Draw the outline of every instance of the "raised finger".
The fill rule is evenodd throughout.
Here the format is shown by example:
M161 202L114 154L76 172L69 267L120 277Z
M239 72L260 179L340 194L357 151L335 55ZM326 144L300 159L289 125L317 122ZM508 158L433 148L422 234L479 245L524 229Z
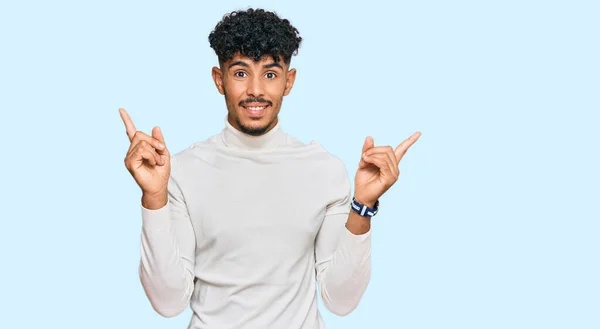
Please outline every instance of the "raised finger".
M411 146L418 140L421 135L421 133L420 132L416 132L413 134L408 138L397 146L394 152L396 159L398 165L400 161L409 148Z
M132 120L124 108L119 108L120 115L124 123L126 128L126 132L128 136L130 141L132 140L136 131L136 130L135 126Z

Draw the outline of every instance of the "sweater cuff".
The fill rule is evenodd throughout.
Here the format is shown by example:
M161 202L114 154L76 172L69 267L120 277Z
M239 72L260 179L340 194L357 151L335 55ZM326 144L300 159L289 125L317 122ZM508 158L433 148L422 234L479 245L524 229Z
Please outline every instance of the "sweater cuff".
M171 223L170 222L170 215L169 202L162 207L158 209L150 209L146 208L142 205L140 205L142 213L142 225L143 229L147 230L156 231L169 231Z
M354 234L346 228L344 228L344 233L341 238L341 245L347 250L353 253L363 253L366 251L370 250L371 244L371 230L363 234L357 235Z

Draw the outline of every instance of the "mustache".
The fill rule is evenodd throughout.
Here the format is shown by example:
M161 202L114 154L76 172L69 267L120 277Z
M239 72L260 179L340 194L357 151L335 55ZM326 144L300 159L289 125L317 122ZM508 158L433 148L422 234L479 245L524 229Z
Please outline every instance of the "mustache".
M240 101L239 105L241 106L245 106L248 103L265 103L271 106L272 106L272 102L263 98L259 98L248 98L244 100Z

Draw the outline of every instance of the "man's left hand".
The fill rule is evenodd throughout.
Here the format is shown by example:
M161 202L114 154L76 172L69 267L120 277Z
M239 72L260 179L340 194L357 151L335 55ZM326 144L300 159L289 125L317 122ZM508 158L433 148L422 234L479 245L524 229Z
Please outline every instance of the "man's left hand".
M362 155L355 178L355 191L354 196L358 202L372 208L376 201L398 180L400 172L398 167L401 159L407 151L419 138L421 133L417 132L401 143L394 149L390 146L374 146L374 140L370 137L366 137L362 150Z

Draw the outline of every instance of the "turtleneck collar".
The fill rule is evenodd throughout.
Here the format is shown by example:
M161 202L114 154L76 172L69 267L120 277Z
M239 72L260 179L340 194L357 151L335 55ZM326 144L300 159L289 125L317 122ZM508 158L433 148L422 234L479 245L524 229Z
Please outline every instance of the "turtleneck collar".
M246 134L232 126L229 122L226 116L225 121L225 128L223 129L222 136L223 143L228 147L247 149L261 149L274 148L285 144L286 140L286 134L281 129L279 120L277 123L271 130L264 134L259 136L254 136Z

